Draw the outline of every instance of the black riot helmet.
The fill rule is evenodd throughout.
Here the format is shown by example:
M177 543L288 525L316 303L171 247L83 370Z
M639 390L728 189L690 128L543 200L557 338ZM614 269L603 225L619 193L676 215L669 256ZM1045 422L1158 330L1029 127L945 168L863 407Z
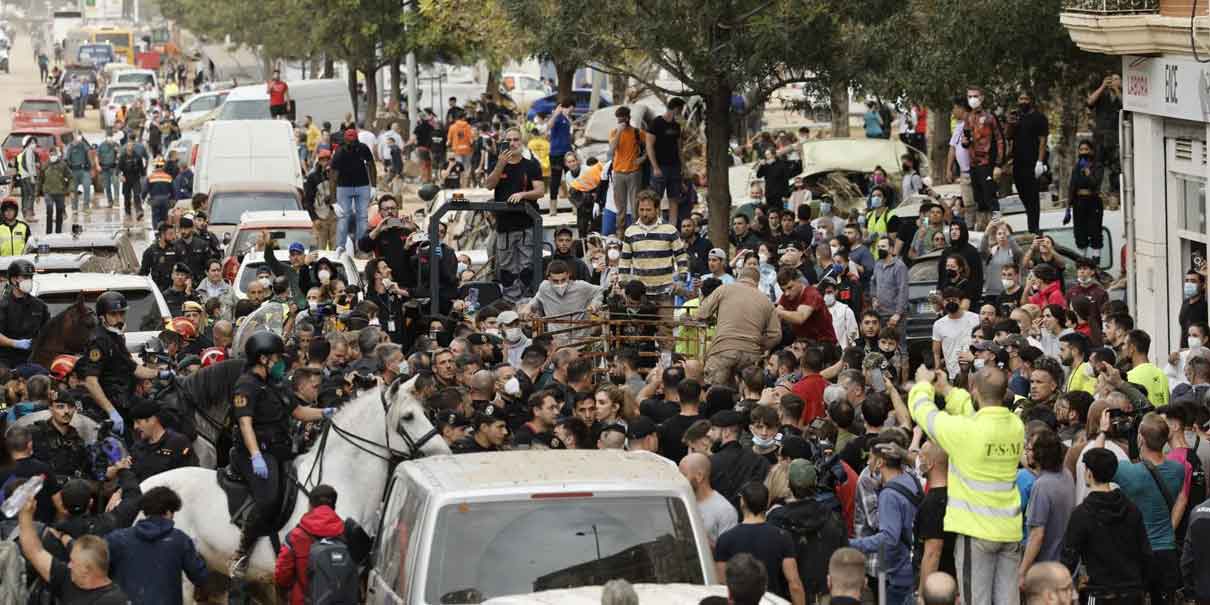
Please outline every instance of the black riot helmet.
M250 336L244 346L245 357L248 363L257 363L261 355L271 355L284 353L284 343L281 337L269 331L259 331Z
M9 278L32 277L35 273L35 267L33 263L25 259L16 259L9 265L7 274Z
M117 312L124 312L128 310L128 303L126 298L122 293L115 291L107 291L99 296L96 302L96 312L98 316L103 316L108 313Z

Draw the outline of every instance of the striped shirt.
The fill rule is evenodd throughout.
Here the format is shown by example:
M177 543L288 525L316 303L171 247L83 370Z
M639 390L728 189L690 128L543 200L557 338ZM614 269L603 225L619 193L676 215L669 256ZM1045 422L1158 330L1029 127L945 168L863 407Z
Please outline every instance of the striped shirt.
M662 294L667 292L672 285L676 274L685 274L688 266L688 256L675 226L658 221L652 225L647 225L637 222L625 230L619 268L623 275L628 274L633 275L643 283L651 294Z

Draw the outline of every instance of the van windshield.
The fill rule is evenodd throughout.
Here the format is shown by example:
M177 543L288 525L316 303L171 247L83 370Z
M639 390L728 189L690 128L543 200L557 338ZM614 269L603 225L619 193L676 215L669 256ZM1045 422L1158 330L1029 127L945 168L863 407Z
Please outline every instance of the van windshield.
M268 98L253 100L228 100L220 107L217 119L224 120L249 120L272 119L269 111Z
M141 85L146 84L154 86L155 82L154 75L149 73L127 71L118 73L114 81L120 84L134 84Z
M240 223L242 214L249 211L302 210L296 195L286 192L230 192L217 194L213 198L211 204L210 224L236 225Z
M704 578L688 513L680 499L651 496L541 499L489 502L461 502L445 506L438 514L425 589L425 601L431 603L478 603L494 597L560 588L599 585L618 577L633 583L678 583L703 584ZM524 556L517 556L517 548L524 549Z
M147 331L157 331L163 328L164 320L155 297L150 290L120 290L127 300L129 306L126 318L126 332ZM54 317L75 303L79 292L60 292L56 293L39 293L38 298L47 304L50 316ZM92 308L96 300L104 290L83 292L86 307Z

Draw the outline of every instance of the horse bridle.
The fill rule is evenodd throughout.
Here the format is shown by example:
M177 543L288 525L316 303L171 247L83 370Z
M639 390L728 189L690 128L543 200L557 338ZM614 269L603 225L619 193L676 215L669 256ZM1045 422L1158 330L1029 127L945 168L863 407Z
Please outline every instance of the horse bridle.
M396 425L396 431L402 438L408 450L405 454L404 460L416 459L424 456L422 449L424 445L434 438L440 435L440 431L426 409L425 413L433 427L418 439L414 439L407 430L404 423L404 419L400 418ZM389 384L380 389L380 401L384 410L389 412L390 408L386 395L389 391L396 390L403 379L403 375L399 375ZM394 455L396 451L387 448ZM389 433L387 433L387 443L389 443ZM388 430L384 425L384 432Z

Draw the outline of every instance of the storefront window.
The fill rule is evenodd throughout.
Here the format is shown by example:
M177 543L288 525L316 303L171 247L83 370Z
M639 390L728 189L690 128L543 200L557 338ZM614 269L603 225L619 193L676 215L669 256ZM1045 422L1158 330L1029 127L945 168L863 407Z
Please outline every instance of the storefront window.
M1181 189L1180 212L1180 228L1184 230L1199 233L1205 233L1207 225L1205 180L1200 178L1178 175L1178 183Z

